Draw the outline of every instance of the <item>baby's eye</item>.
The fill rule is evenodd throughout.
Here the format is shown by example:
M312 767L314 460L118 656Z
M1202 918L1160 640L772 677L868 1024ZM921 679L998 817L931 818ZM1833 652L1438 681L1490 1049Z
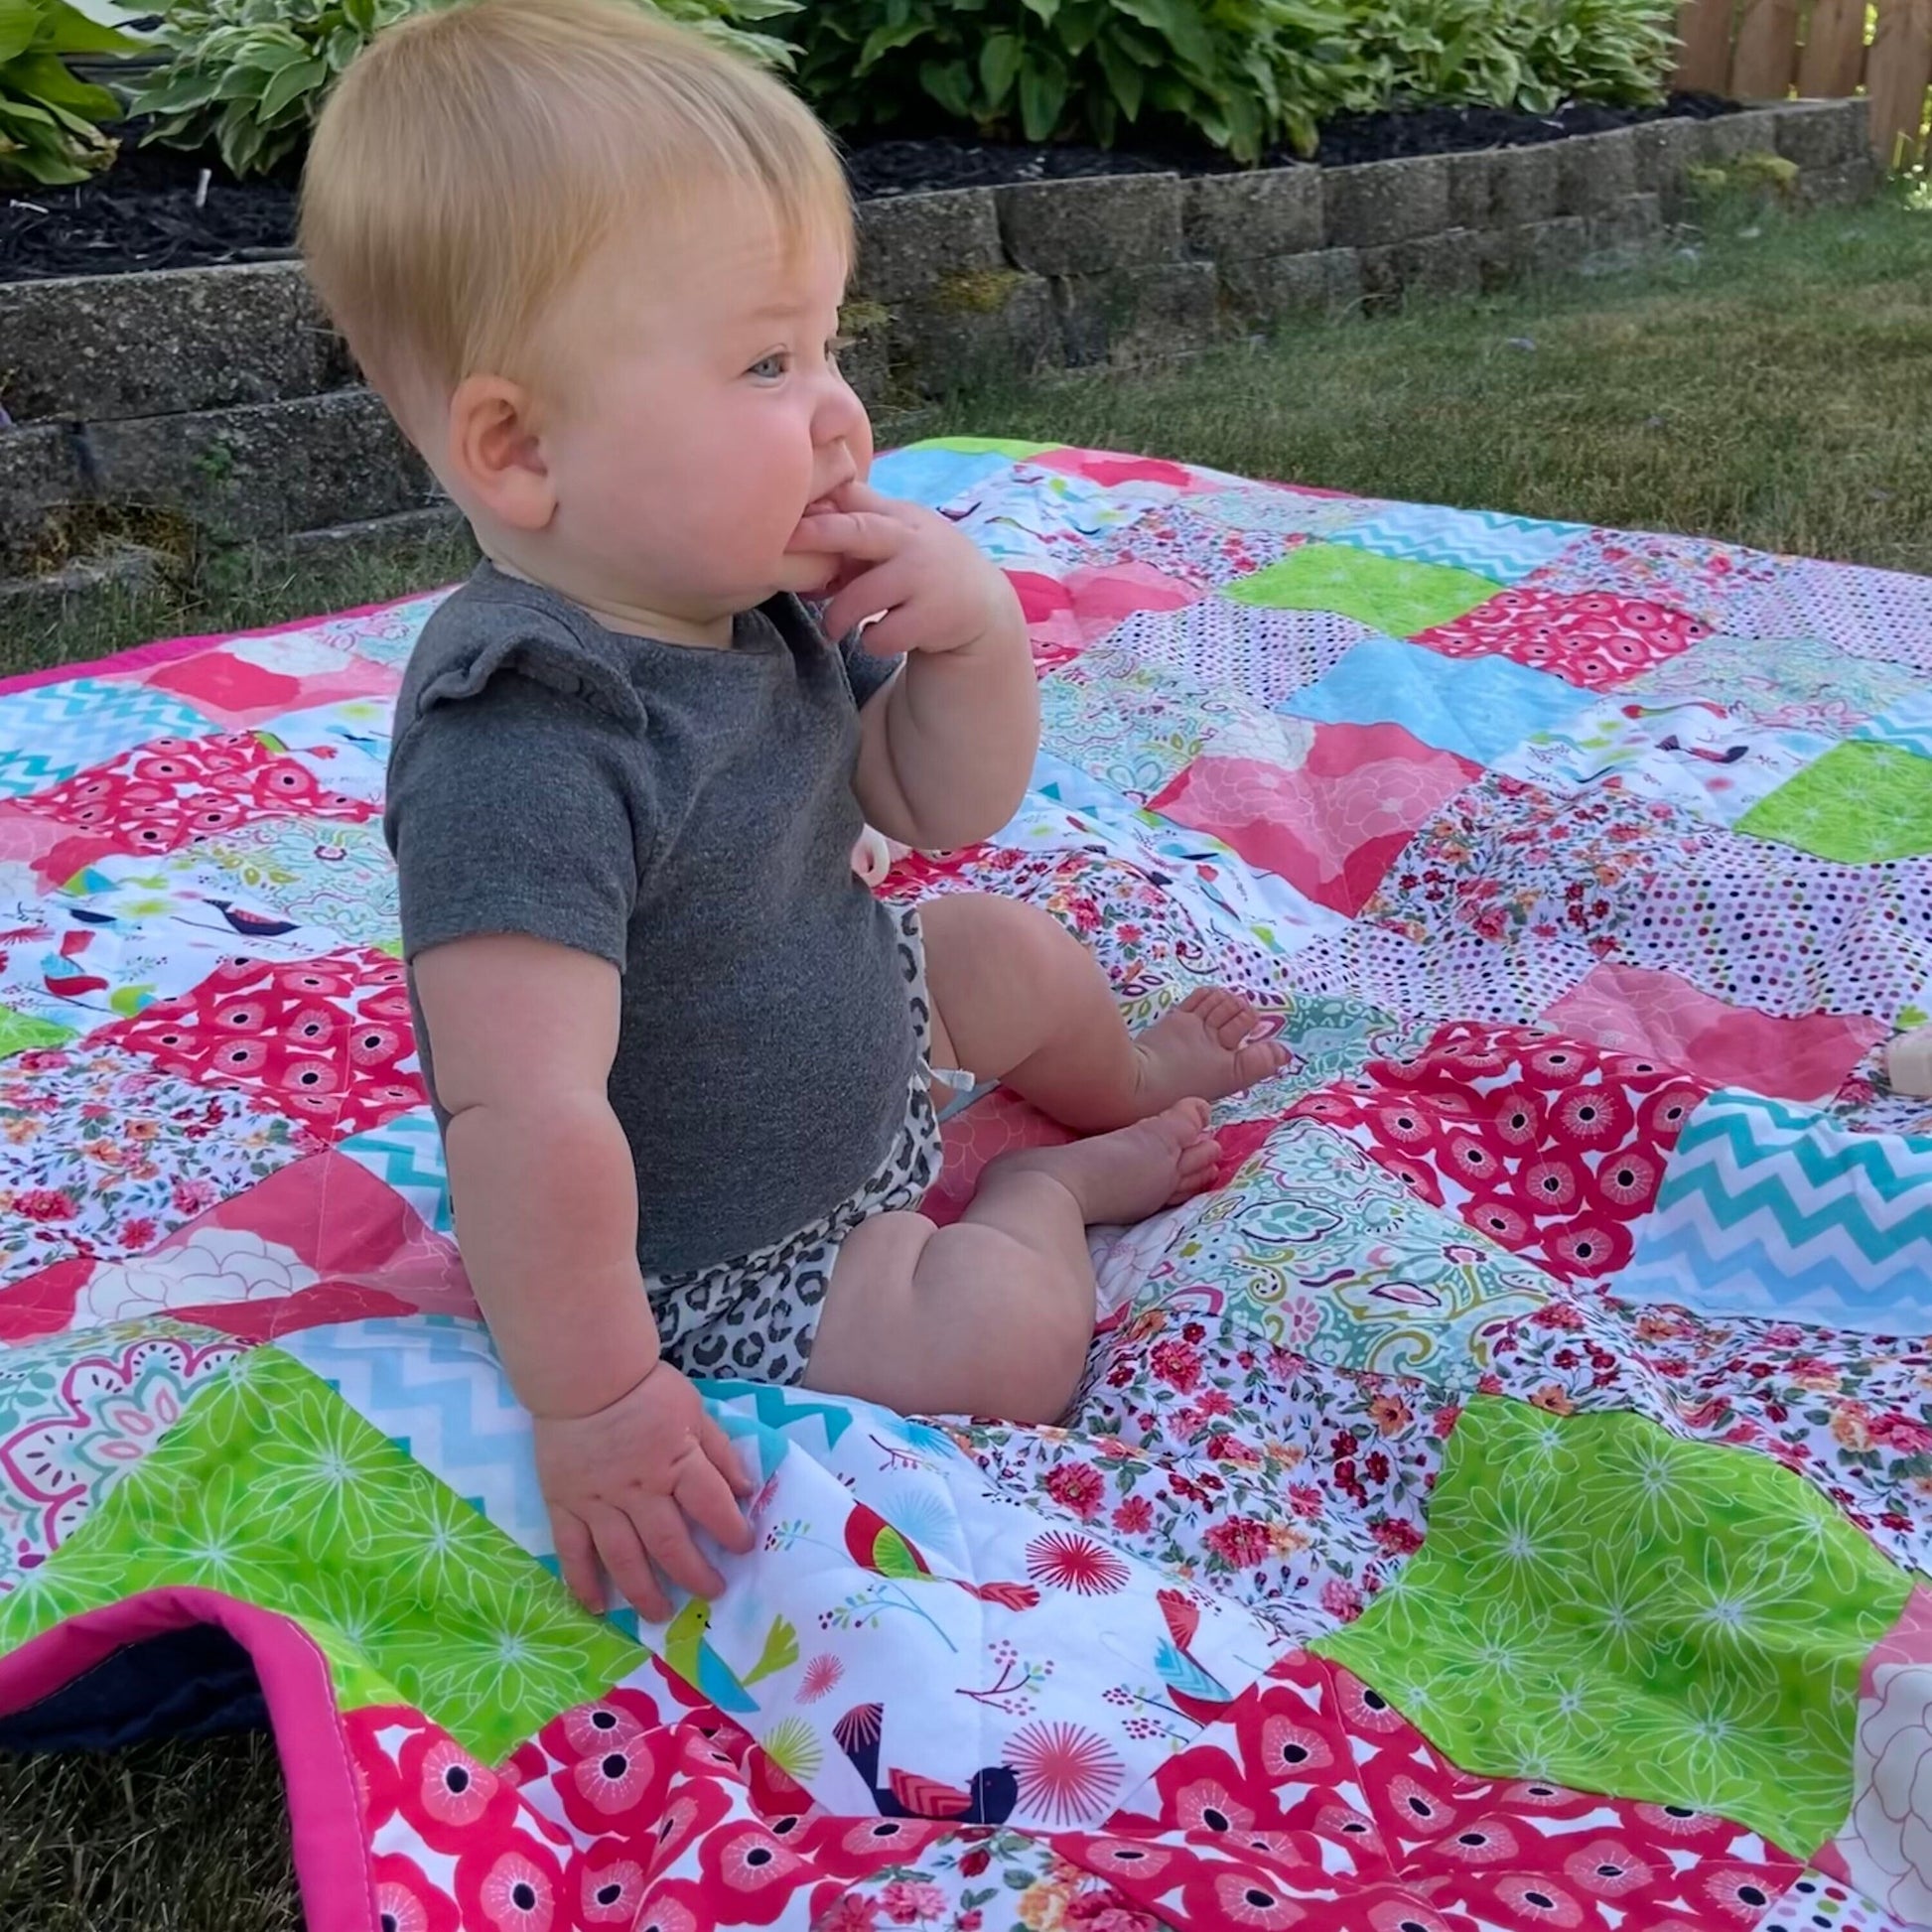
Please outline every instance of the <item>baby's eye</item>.
M761 380L775 380L781 378L788 368L789 356L784 352L775 352L760 358L750 366L748 373Z

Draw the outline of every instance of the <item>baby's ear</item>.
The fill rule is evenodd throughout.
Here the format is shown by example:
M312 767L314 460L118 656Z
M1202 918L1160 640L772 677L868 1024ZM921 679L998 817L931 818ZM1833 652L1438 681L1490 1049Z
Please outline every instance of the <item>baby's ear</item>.
M479 374L466 377L449 400L447 454L452 495L475 506L505 527L527 531L541 530L551 522L556 506L554 484L532 422L529 392L507 378Z

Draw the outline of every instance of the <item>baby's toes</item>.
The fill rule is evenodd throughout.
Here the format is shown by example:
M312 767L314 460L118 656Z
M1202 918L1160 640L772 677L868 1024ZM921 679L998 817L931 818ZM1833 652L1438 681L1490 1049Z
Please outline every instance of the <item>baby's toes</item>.
M1281 1071L1287 1064L1290 1056L1287 1049L1275 1038L1248 1040L1234 1052L1234 1074L1244 1088L1255 1085Z
M1247 1002L1231 991L1216 988L1203 990L1197 1005L1190 1008L1212 1039L1228 1050L1236 1048L1252 1029L1256 1015Z
M1171 1202L1176 1203L1196 1195L1212 1186L1218 1173L1221 1158L1218 1143L1210 1139L1201 1139L1185 1150L1176 1168L1173 1189L1169 1197Z

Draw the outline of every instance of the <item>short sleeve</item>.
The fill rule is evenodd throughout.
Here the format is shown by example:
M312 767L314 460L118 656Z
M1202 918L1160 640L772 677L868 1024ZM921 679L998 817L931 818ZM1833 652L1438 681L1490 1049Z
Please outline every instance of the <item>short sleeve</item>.
M647 821L634 768L634 736L625 725L595 706L513 672L504 672L472 695L431 706L398 738L391 758L385 831L397 864L404 958L464 938L519 932L600 957L623 971Z
M873 695L889 684L902 662L901 658L875 656L864 649L860 640L864 633L855 631L839 645L856 707L862 710Z

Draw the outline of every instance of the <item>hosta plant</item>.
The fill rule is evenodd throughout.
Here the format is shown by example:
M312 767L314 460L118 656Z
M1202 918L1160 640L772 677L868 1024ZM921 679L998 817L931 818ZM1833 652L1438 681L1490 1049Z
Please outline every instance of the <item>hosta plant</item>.
M192 149L214 144L228 172L237 177L271 170L300 150L333 83L375 33L415 9L412 0L171 0L156 35L170 57L132 95L133 110L155 117L149 138ZM795 11L799 0L636 0L756 59L778 65L790 59L784 43L757 30L759 24Z
M55 186L80 182L112 161L117 145L101 129L121 116L121 105L111 91L76 76L67 65L68 57L130 54L140 51L140 43L62 0L0 0L0 180Z

